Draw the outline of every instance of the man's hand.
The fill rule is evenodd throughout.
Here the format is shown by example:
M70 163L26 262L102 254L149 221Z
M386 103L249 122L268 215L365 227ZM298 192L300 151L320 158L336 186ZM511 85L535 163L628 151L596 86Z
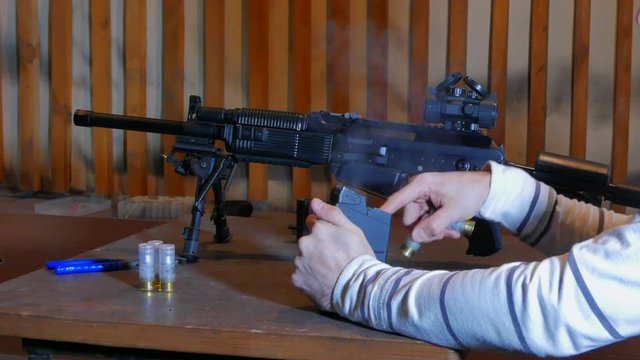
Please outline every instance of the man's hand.
M416 176L404 187L389 197L380 209L392 214L404 207L403 221L404 225L412 229L412 237L415 241L423 243L448 237L458 238L460 234L456 231L447 228L456 221L466 220L476 215L484 203L489 194L491 173L483 171L466 172L424 173Z
M307 219L307 225L311 231L310 235L302 237L297 241L301 254L295 258L295 270L292 276L292 281L295 286L300 289L321 309L327 311L333 311L331 302L332 292L339 276L348 263L355 258L364 254L375 256L362 231L345 216L339 208L325 203L318 199L312 199L311 208L315 215L310 215Z

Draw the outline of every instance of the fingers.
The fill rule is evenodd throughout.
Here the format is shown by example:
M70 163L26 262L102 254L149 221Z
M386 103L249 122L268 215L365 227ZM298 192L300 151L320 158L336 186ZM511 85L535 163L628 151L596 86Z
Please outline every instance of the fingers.
M451 224L458 220L454 212L451 208L443 207L429 216L424 218L419 222L417 223L412 232L412 236L415 241L422 242L428 242L441 239L445 237L458 237L460 236L458 232L448 229Z
M406 226L411 226L413 225L424 216L428 216L430 212L428 206L424 203L418 203L414 202L405 206L403 213L403 224Z
M299 239L298 240L298 247L301 255L303 255L303 256L308 253L311 249L312 243L311 245L312 240L310 236L306 235L308 236L304 236ZM300 259L296 258L295 260L298 261ZM295 262L297 268L297 262L296 263Z
M326 203L319 199L316 198L311 201L311 208L314 214L321 220L323 220L340 227L345 227L353 230L358 229L344 214L340 209L332 205Z
M304 284L304 280L303 282L304 277L302 274L302 259L300 256L296 256L294 260L294 271L291 277L292 282L294 286L300 289L302 289Z
M311 231L313 228L318 218L315 214L309 214L305 220L306 227Z
M416 200L419 196L420 192L416 182L411 182L390 196L380 208L382 210L391 214L395 213L395 212Z

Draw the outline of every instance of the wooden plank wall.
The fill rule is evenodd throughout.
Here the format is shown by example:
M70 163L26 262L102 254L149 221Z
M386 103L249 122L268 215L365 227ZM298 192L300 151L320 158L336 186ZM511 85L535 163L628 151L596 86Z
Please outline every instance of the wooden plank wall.
M38 25L38 0L17 1L16 5L18 54L19 74L20 80L18 84L19 118L18 136L20 145L19 184L21 189L38 191L41 187L41 160L39 132L40 117L38 113L40 102L39 80L40 74L40 42Z
M91 87L93 110L100 112L112 112L112 96L111 45L111 0L92 0L90 25L91 39ZM101 128L92 128L92 140L93 160L95 175L95 193L102 195L110 195L114 190L113 159L113 138L111 129ZM66 188L62 188L56 191L64 191Z
M538 152L549 147L549 68L555 66L549 59L550 0L531 0L525 5L504 0L482 0L487 12L470 14L470 0L449 0L446 6L430 0L199 0L185 8L185 0L140 1L92 0L88 19L90 34L90 89L92 110L106 112L115 111L113 66L124 63L124 114L147 116L149 62L154 60L148 49L160 43L161 49L161 117L184 121L187 104L185 58L195 56L185 48L185 22L201 18L202 45L202 94L205 105L225 107L254 107L303 112L326 109L339 112L356 112L373 119L421 123L427 86L434 86L452 71L465 72L476 54L470 53L477 45L469 42L470 16L485 16L484 23L488 24L486 72L479 75L497 95L500 108L497 127L488 131L498 144L506 146L508 159L532 164ZM48 16L39 15L41 2L35 0L5 1L0 10L14 9L15 29L1 25L0 42L15 33L16 44L2 44L1 49L15 48L15 52L0 51L0 106L0 125L7 121L6 114L17 113L17 126L0 126L0 179L6 187L19 190L53 192L83 191L108 196L121 192L129 195L162 194L175 195L192 194L195 180L179 177L167 163L162 176L156 176L148 154L168 152L175 139L163 135L160 148L149 148L148 134L127 131L121 144L109 129L91 129L90 153L77 155L71 134L72 92L72 52L75 45L72 25L83 12L73 12L73 0L49 0ZM630 142L633 66L633 0L616 0L614 53L594 54L590 49L594 37L590 33L593 0L563 0L573 8L570 72L572 79L566 90L570 95L570 132L565 154L587 159L590 145L610 149L613 181L625 184L630 167ZM331 183L325 169L290 169L259 164L241 166L229 196L270 203L277 208L290 208L298 197L326 196ZM595 106L590 99L590 60L613 57L614 103L610 112L612 136L595 145L588 142L590 106ZM528 85L526 104L509 103L508 84L523 80L508 77L511 58L509 45L515 41L529 43L527 74L521 74ZM525 124L525 156L516 156L508 136L518 122ZM40 99L40 62L43 55L50 59L50 99ZM162 34L150 33L147 20L150 3L162 8ZM114 32L111 16L114 10L123 14L123 43L112 48ZM430 65L441 56L432 42L444 43L445 73L429 73ZM17 111L9 113L4 94L12 80L18 92ZM526 21L528 25L527 37L513 38L512 26ZM18 165L9 154L13 149L3 140L17 135ZM40 126L48 126L49 148L41 149ZM525 119L508 117L513 106L526 107ZM48 122L41 123L40 104L49 101ZM444 20L433 18L446 12L446 38L437 26ZM7 56L14 56L8 64L16 64L17 77L7 74ZM116 173L114 162L124 162L126 173ZM114 159L114 147L122 148L123 159ZM41 55L41 41L48 41L48 52ZM114 185L124 178L124 188ZM48 25L49 33L40 31Z

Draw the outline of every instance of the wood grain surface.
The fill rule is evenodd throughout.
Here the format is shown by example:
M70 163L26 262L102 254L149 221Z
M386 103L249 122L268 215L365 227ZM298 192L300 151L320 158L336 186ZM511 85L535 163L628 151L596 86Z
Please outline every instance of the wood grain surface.
M50 112L50 126L49 139L51 144L49 157L51 162L51 171L50 186L52 191L60 193L66 191L70 185L71 161L71 124L69 120L71 116L72 86L72 2L68 0L51 2L50 17L51 24L49 40L51 73Z
M429 83L428 73L429 57L429 0L415 0L411 2L411 47L410 58L411 74L415 75L410 77L409 102L409 121L413 123L420 124L424 123L424 100L427 94L427 90Z
M292 67L292 111L305 113L311 111L311 31L311 0L293 1L291 10L293 14L292 32L292 36L291 40L293 44L291 65ZM295 201L300 198L309 198L311 195L311 173L309 169L299 168L292 168L291 192L292 208L295 208Z
M591 8L591 0L578 0L575 2L574 15L573 42L573 70L572 91L571 124L570 149L570 156L583 159L586 157L588 117L588 103L589 69L590 30Z
M456 72L460 72L464 74L466 72L467 52L467 40L468 18L468 0L449 0L448 42L447 65L447 75Z
M176 291L170 294L141 292L136 288L137 272L131 271L57 276L45 270L39 270L0 285L0 335L5 335L113 346L274 358L325 358L329 352L334 359L358 358L366 354L368 358L398 359L412 357L449 359L458 357L456 352L400 336L372 330L317 311L308 299L291 284L292 262L298 250L293 235L286 226L294 220L292 213L257 213L251 218L229 218L234 237L230 244L215 244L211 242L211 228L208 223L201 235L201 259L198 263L181 266L177 269ZM135 258L137 243L158 238L181 245L180 234L184 223L176 222L153 228L82 255ZM84 227L87 234L93 234L96 230Z
M545 128L547 108L547 82L548 50L549 0L533 0L531 4L530 51L529 58L530 62L529 75L529 99L527 137L527 165L533 165L539 153L545 149Z
M125 54L125 115L146 117L147 113L146 98L147 48L146 44L147 38L147 6L146 1L135 1L133 2L126 2L124 8ZM127 195L136 196L147 194L147 133L138 131L125 131L125 142L127 169Z
M40 73L40 39L38 29L38 20L39 8L36 0L27 0L16 2L18 62L18 68L20 81L18 85L18 97L19 101L18 108L19 117L18 122L19 151L20 157L19 169L20 177L20 187L27 190L37 191L41 189L41 165L40 124L40 95L39 81Z
M63 259L68 258L139 232L147 228L157 226L163 223L158 221L138 220L129 220L109 218L56 216L20 213L0 213L0 226L3 230L3 235L0 239L0 283L43 267L47 260Z
M492 352L467 352L463 354L396 335L375 331L317 311L306 297L291 285L290 278L298 248L287 226L295 220L293 214L258 212L251 218L229 217L233 238L230 244L211 243L212 225L206 221L201 236L201 261L178 267L175 293L145 293L136 289L137 275L134 271L56 276L42 269L0 285L0 336L15 336L62 341L77 341L88 344L273 358L326 358L329 353L332 359L361 358L407 359L412 358L443 359L529 359L533 357ZM29 250L32 256L48 259L65 244L77 250L79 246L96 246L96 240L125 236L140 225L139 233L81 255L134 258L137 244L152 239L161 239L181 245L181 231L187 219L145 229L145 223L111 219L79 218L36 215L0 214L0 223L7 231L7 238L16 241L3 244L0 253L19 244L36 247L42 251ZM506 236L504 250L494 256L481 258L464 255L467 244L464 240L441 241L427 245L410 261L400 255L399 246L406 233L395 219L389 251L389 264L411 268L458 270L488 267L514 261L537 261L545 256L510 236ZM639 338L633 338L571 359L638 359Z
M181 121L185 119L186 100L184 96L184 77L185 23L184 0L164 0L162 4L163 23L162 38L163 43L162 50L162 118ZM172 164L164 162L164 194L178 196L186 194L184 178L176 173ZM168 154L175 143L175 137L170 135L161 135L162 152ZM192 192L190 188L188 193Z
M508 39L509 19L509 0L492 0L491 7L490 43L489 64L489 90L496 94L498 106L498 114L496 127L490 130L490 135L497 145L504 145L506 136L507 82Z
M1 199L0 204L0 225L3 229L3 236L0 240L0 283L28 273L43 267L47 260L69 258L91 249L98 247L162 223L158 221L136 220L129 220L89 217L84 218L76 217L37 215L32 213L35 202L30 199ZM0 336L0 360L12 356L24 356L19 338L8 336Z
M91 7L91 81L92 109L98 112L112 112L112 76L111 45L111 0L92 0ZM105 128L92 128L92 146L95 177L95 190L98 195L111 195L114 190L113 145L113 130Z

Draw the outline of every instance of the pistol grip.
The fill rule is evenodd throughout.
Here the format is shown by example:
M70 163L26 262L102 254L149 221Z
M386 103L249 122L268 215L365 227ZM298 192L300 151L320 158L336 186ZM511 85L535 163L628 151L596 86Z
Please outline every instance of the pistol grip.
M500 230L499 224L484 219L474 218L476 223L473 232L468 238L469 246L465 254L476 256L488 256L500 251L503 247L503 241Z
M299 198L296 203L296 240L299 240L303 236L307 236L310 232L306 224L306 219L311 213L310 204L310 200L305 198Z

